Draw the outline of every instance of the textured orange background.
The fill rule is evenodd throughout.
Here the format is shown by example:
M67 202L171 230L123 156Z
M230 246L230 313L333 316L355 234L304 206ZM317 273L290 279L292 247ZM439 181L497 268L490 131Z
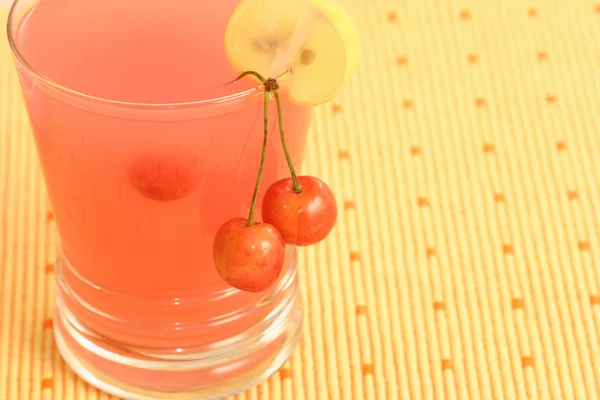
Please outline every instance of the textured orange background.
M301 279L307 314L303 342L290 361L267 382L236 398L241 399L552 399L600 399L600 110L600 5L588 0L345 0L361 31L363 50L357 78L338 100L317 109L308 154L308 169L331 183L338 195L341 211L338 226L328 242L301 251ZM6 42L0 40L0 400L77 399L109 399L74 377L60 359L53 344L51 315L55 230Z

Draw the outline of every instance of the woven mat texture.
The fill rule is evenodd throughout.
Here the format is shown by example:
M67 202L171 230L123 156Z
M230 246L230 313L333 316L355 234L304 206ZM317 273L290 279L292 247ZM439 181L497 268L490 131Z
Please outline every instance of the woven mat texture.
M339 223L328 242L300 251L302 288L307 314L303 341L289 362L265 383L235 398L280 400L327 399L369 400L422 399L539 399L596 400L600 398L600 62L600 4L587 0L345 0L361 32L362 54L356 80L338 99L317 109L309 142L307 170L326 179L337 191L340 210ZM105 400L111 398L77 379L61 360L53 342L50 317L54 295L52 267L55 256L56 233L8 45L4 37L0 41L0 400Z

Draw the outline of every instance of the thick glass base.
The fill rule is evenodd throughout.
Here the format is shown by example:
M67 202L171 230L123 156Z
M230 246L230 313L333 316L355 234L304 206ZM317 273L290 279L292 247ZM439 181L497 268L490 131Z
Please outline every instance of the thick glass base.
M292 353L300 337L303 312L295 271L296 259L295 249L289 252L287 272L264 304L275 301L265 317L245 331L234 336L223 334L223 338L217 343L202 347L202 351L182 351L180 355L170 349L136 347L130 343L121 343L105 334L101 334L82 323L68 305L76 296L66 284L64 270L71 267L60 257L56 267L58 287L54 329L57 346L65 361L76 374L93 386L105 392L127 400L182 399L219 399L248 389L264 380L277 371Z

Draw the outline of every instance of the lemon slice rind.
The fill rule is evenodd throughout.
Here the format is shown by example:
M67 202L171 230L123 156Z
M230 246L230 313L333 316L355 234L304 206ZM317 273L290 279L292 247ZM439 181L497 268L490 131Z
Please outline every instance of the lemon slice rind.
M312 106L325 103L336 97L348 83L355 71L358 59L359 38L355 26L346 10L336 0L242 0L232 15L225 33L225 48L227 57L234 69L239 73L250 70L256 71L266 77L276 77L288 70L290 72L283 83L290 101L303 106Z

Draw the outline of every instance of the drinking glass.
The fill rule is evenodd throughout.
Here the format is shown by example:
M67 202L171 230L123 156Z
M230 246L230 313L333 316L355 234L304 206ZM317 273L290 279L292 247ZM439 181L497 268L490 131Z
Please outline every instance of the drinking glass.
M126 399L193 399L218 398L247 389L274 373L288 357L299 339L303 313L298 287L295 249L289 246L282 278L265 293L248 293L232 288L219 277L212 260L212 242L219 225L233 217L247 215L258 170L263 138L262 92L249 80L230 83L237 75L226 59L222 44L225 26L238 1L232 0L16 0L9 15L8 34L59 238L54 323L55 342L66 363L84 380L107 392ZM283 112L289 149L297 169L301 169L311 110L288 102L283 92ZM277 133L270 136L258 208L268 185L289 174ZM269 130L278 131L276 108L271 106Z

